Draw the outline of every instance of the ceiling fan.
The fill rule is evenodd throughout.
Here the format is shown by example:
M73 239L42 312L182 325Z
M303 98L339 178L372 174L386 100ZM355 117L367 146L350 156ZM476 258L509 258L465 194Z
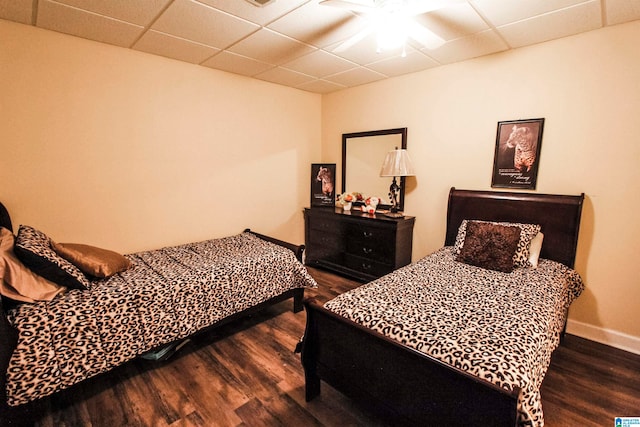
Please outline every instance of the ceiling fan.
M403 47L403 57L405 54L404 47L407 39L412 39L429 49L434 49L444 44L445 40L414 20L412 17L442 8L452 3L458 2L461 0L321 0L320 5L337 7L350 10L358 14L362 14L369 21L369 25L337 46L333 51L338 52L345 51L371 34L375 32L378 45L378 52Z

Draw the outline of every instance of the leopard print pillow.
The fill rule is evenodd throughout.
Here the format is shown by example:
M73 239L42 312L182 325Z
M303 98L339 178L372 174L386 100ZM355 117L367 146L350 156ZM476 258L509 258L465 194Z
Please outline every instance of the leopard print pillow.
M85 290L89 288L90 283L86 276L75 266L68 261L59 256L53 249L51 243L51 239L44 233L30 226L20 225L16 239L14 250L15 255L31 270L35 273L56 284L70 288Z
M530 247L531 242L536 235L541 231L541 226L536 224L528 224L504 222L498 222L471 220L472 221L496 224L507 226L515 226L521 229L520 237L514 258L514 267L528 267L532 265L529 261ZM454 245L453 252L457 256L464 244L467 226L470 220L463 220L459 228Z

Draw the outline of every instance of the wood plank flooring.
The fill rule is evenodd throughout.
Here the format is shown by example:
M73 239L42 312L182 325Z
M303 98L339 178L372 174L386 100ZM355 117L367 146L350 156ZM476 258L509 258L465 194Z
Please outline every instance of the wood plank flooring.
M195 337L167 362L134 361L38 402L33 408L34 425L45 426L378 426L382 424L340 393L323 383L320 397L308 403L304 399L304 381L299 356L292 351L305 330L305 312L292 314L292 302L286 301L270 308L252 318L235 322L214 333ZM568 335L555 353L541 391L547 426L613 426L614 416L640 416L640 356ZM320 270L309 269L320 285L318 290L306 291L322 302L360 284Z

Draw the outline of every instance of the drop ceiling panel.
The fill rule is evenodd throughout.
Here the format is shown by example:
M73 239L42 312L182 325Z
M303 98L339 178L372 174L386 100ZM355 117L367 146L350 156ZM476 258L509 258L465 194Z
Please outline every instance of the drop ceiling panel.
M607 25L613 25L640 19L640 1L634 0L608 0L604 3L606 6L606 11Z
M399 57L402 53L402 47L387 51L378 51L377 46L377 42L375 34L371 34L342 52L333 50L341 44L330 46L328 49L336 55L361 65L375 62L392 57Z
M283 85L295 87L314 80L316 79L311 76L278 67L276 67L254 76L259 79Z
M554 12L548 13L497 28L509 45L515 48L542 42L600 28L602 15L599 1L595 0Z
M415 17L415 20L446 40L450 40L459 38L489 29L488 25L469 3L465 2Z
M418 51L410 51L406 57L395 58L389 58L367 65L367 68L387 76L395 76L420 71L440 65L437 62Z
M557 10L562 9L578 4L582 3L586 0L507 0L473 0L472 2L482 14L485 17L496 27L533 17Z
M273 65L227 51L223 51L202 63L203 66L209 67L247 76L253 76L274 67Z
M172 0L136 0L116 1L112 0L108 1L102 0L56 0L57 2L92 12L142 26L149 25L161 12Z
M256 59L260 61L277 65L288 62L312 51L316 49L313 47L265 28L263 28L227 49L231 52Z
M260 25L264 26L269 23L295 9L310 0L276 0L262 7L258 7L245 0L198 0L205 4Z
M93 13L47 0L39 0L38 5L37 25L43 28L115 45L123 47L130 47L134 42L144 31L143 27Z
M308 91L318 93L328 93L336 91L345 88L345 86L339 85L325 80L316 80L297 86L297 88Z
M386 76L382 74L363 67L359 67L351 70L326 77L325 80L342 85L347 87L360 85L384 79Z
M473 58L498 52L506 50L509 48L496 31L488 30L483 32L447 42L445 46L435 50L422 49L422 52L442 64L447 64L457 62L466 59Z
M154 30L149 30L143 35L133 47L134 49L183 61L198 64L221 50L212 47L159 32Z
M32 24L33 6L33 0L0 0L0 19L3 19L25 24Z
M357 65L351 62L321 50L318 50L283 65L285 68L313 76L318 77L322 77L342 72L357 67Z
M217 48L225 48L259 29L257 25L192 0L175 0L151 27L153 29Z
M272 23L267 27L278 32L317 47L325 47L346 39L359 32L367 24L366 20L357 17L351 13L342 9L320 5L317 1L311 1Z

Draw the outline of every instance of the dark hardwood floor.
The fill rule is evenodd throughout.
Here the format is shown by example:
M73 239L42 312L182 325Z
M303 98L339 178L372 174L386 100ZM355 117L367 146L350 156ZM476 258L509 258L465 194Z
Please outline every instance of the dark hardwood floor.
M284 426L374 426L382 424L340 393L323 383L320 397L308 403L304 399L304 380L299 358L293 351L304 330L306 313L292 314L292 303L288 301L274 306L251 318L233 323L214 333L195 337L166 363L136 360L34 404L35 426ZM568 335L554 356L542 388L546 426L614 426L614 416L640 416L640 356ZM320 285L318 290L307 291L307 295L326 300L360 284L320 270L309 269Z

